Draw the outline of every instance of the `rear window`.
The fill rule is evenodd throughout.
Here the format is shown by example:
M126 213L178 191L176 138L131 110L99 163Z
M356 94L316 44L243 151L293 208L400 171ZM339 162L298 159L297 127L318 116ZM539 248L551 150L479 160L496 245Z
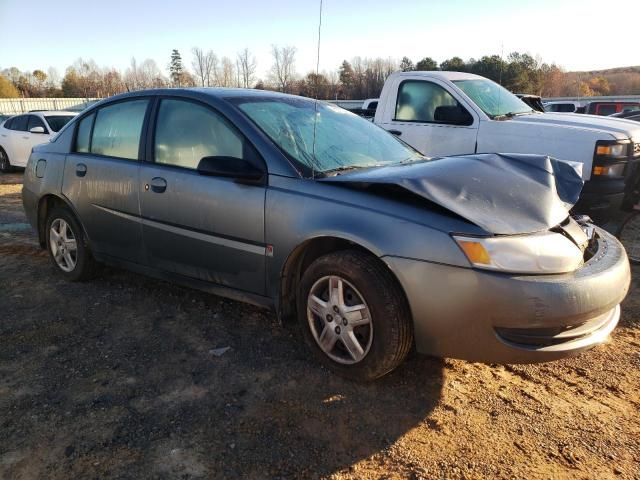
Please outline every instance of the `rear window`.
M78 127L76 138L76 146L75 151L82 153L88 153L90 150L90 140L91 130L95 114L91 114L80 121Z
M28 117L27 115L22 115L14 118L12 124L11 128L12 130L23 131L27 131Z
M598 105L597 110L597 114L606 116L617 112L617 106L614 104L606 104L604 105Z
M146 99L121 102L100 108L95 121L91 143L91 153L108 156L134 160L138 159L139 147L144 119L148 103Z
M53 132L57 132L72 119L75 117L72 115L56 115L54 116L45 116L46 120L50 127Z

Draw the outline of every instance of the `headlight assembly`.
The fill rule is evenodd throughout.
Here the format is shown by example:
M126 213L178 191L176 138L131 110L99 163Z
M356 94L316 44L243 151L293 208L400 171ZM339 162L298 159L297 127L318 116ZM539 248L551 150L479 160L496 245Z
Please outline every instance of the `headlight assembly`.
M564 273L576 270L583 262L582 251L570 240L560 233L544 232L544 233L516 236L504 236L480 238L466 237L457 235L453 237L473 266L479 268L512 273L535 274L543 274Z

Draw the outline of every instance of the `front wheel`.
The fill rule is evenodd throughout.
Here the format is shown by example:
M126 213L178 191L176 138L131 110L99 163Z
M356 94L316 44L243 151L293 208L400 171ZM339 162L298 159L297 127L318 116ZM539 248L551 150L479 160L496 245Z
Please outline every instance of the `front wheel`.
M46 224L46 234L47 250L56 269L62 276L71 281L83 281L91 278L95 271L96 265L85 239L81 226L74 216L66 207L55 207L48 216Z
M319 360L331 370L345 377L359 381L370 381L380 377L391 371L403 362L413 345L413 333L408 305L399 286L391 274L377 258L357 251L340 251L323 256L313 262L303 274L298 294L298 317L306 342Z

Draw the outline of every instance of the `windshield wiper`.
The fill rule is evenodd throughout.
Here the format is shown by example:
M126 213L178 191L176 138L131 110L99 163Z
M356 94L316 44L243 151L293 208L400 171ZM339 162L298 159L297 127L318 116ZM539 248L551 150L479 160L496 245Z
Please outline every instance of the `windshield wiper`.
M332 174L339 175L343 172L348 171L360 169L373 168L389 166L393 164L381 163L376 164L358 165L352 165L342 166L327 170L318 172L323 177L329 176Z
M342 172L359 169L360 168L366 168L362 166L350 165L352 166L342 166L327 170L318 172L318 174L324 177L330 176L332 174L338 175Z
M491 118L494 120L499 120L497 121L503 120L512 119L511 118L522 115L527 115L534 112L532 110L528 112L510 112L503 114L499 115L495 115Z

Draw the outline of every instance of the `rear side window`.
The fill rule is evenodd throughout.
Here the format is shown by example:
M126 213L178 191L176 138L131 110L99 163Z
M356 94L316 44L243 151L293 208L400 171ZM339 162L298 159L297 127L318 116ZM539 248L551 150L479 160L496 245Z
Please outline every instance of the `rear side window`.
M201 159L210 156L223 156L243 159L244 138L221 116L212 110L202 105L187 101L167 99L161 101L157 119L154 148L156 163L173 165L191 169L196 169Z
M91 114L80 121L78 127L76 138L75 152L86 153L90 152L90 148L91 130L95 116L95 114Z
M4 128L9 129L9 130L13 129L12 126L14 119L15 118L10 118L6 120L4 124Z
M96 154L134 160L138 159L142 128L148 103L147 99L122 102L104 107L99 109L94 125L90 151Z
M400 121L427 122L437 122L436 115L436 110L440 107L455 107L462 108L455 98L441 86L427 81L404 81L400 86L397 99L395 116L395 120Z
M28 120L28 116L26 115L22 115L14 118L13 120L11 129L13 130L22 131L27 131Z
M29 115L28 121L28 125L27 129L30 131L32 128L37 127L39 126L43 128L45 133L48 133L47 129L44 123L40 117L33 115Z

